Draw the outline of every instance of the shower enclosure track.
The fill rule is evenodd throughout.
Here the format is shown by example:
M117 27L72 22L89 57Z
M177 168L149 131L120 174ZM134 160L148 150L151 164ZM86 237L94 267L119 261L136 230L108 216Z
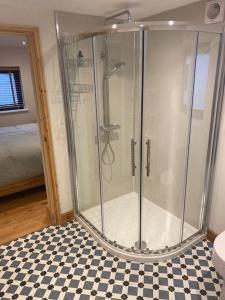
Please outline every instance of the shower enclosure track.
M194 245L206 238L206 232L202 231L198 232L188 239L172 247L168 247L168 248L155 251L136 250L134 249L124 247L108 239L97 230L81 213L75 217L77 221L81 223L82 225L99 244L106 250L113 255L114 255L129 261L144 263L152 263L156 262L165 261L172 259L180 255L190 248Z

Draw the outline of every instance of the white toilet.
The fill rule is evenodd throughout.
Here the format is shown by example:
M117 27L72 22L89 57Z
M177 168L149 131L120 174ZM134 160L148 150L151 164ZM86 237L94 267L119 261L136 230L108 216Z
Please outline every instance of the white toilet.
M218 235L214 242L214 248L212 256L212 261L216 270L224 280L225 278L225 230L224 232ZM222 288L220 299L221 300L225 300L225 283Z

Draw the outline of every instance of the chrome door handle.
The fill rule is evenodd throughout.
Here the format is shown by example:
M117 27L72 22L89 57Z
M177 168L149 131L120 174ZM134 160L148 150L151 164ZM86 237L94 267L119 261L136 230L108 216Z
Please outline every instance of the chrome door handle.
M136 167L135 162L135 147L136 143L134 139L131 139L131 168L132 176L135 176L135 171Z
M150 175L150 163L151 147L151 141L149 138L146 142L147 150L147 158L146 169L147 177L151 176Z

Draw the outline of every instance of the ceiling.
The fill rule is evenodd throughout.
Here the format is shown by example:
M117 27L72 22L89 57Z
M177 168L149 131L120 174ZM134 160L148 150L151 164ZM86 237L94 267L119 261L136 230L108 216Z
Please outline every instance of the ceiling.
M17 1L13 0L0 0L0 5L3 4L13 6L17 6L35 9L52 9L86 14L100 16L107 16L115 12L119 11L123 9L129 9L131 12L134 20L139 18L146 17L150 15L154 15L161 12L178 7L196 2L199 0L21 0Z

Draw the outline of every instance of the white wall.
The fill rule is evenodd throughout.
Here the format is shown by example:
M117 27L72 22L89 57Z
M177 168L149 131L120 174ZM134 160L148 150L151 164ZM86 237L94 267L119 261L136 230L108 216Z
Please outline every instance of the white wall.
M33 85L31 69L30 56L29 49L26 47L0 47L0 67L20 67L20 70L22 85L26 111L12 112L9 113L1 112L0 117L0 127L12 126L20 124L32 123L37 121L36 118L35 95Z
M212 191L212 195L209 207L209 228L217 233L219 233L225 230L225 218L224 214L225 208L225 187L224 183L225 175L225 157L224 153L225 143L225 105L223 105L221 125L219 137L218 149L215 170L214 182ZM199 2L189 5L172 10L153 16L143 19L146 20L154 20L167 21L165 20L186 21L195 22L199 24L204 22L204 17L205 1L199 1Z
M21 25L36 26L40 28L41 48L43 59L45 80L46 80L48 104L50 116L51 127L56 165L61 212L63 213L72 209L71 191L70 186L69 169L67 145L65 127L63 104L59 68L57 48L53 11L43 10L33 10L30 8L18 8L15 1L12 6L5 4L1 4L0 0L1 9L0 10L0 16L1 24L10 24Z
M56 12L57 18L58 27L61 35L70 35L70 34L74 35L79 33L83 33L92 31L96 31L104 25L104 17L91 16L89 15L72 13L60 11Z

